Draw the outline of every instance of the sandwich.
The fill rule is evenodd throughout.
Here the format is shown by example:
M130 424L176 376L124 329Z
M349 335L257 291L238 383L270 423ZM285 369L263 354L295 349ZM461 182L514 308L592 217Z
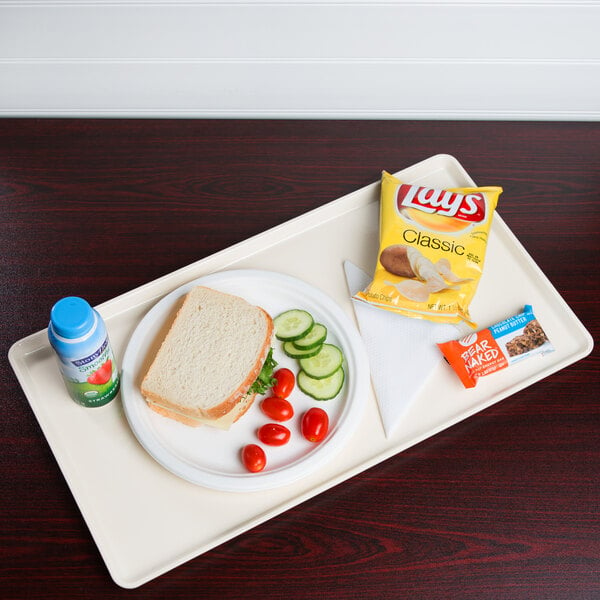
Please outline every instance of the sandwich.
M248 302L240 297L198 285L187 294L141 383L141 393L151 409L162 415L191 426L207 425L226 430L249 409L257 394L265 393L274 383L273 371L276 364L272 356L273 320L265 310Z

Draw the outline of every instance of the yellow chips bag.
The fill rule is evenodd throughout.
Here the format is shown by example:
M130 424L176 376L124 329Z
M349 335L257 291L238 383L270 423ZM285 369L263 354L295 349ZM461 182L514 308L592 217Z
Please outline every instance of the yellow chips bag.
M380 245L377 264L372 282L365 290L357 293L354 297L378 307L412 317L447 323L467 322L472 327L477 326L470 318L468 309L482 273L491 222L502 187L485 187L434 189L426 186L406 184L384 170L382 175L380 217Z

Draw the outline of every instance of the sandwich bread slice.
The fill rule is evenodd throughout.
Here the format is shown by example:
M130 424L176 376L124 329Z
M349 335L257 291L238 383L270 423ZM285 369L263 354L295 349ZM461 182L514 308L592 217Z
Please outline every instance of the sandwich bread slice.
M191 426L204 424L226 429L246 412L253 402L256 392L253 385L259 376L264 377L263 367L267 368L270 360L274 321L262 307L252 305L240 297L198 285L188 293L160 347L141 383L141 392L149 406L158 413Z

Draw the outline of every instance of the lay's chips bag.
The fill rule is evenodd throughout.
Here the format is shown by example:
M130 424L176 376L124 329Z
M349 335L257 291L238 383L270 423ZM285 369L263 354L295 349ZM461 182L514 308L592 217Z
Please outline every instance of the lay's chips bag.
M474 328L468 309L482 273L491 222L502 187L483 187L434 189L426 186L406 184L384 170L382 175L380 217L380 245L377 264L372 282L365 290L357 293L355 298L381 308L408 316L446 323L466 322Z

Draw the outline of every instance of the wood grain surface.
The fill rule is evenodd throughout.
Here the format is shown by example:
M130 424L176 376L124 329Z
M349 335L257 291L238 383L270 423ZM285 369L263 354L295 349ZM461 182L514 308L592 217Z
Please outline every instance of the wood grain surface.
M599 334L600 123L391 121L81 120L0 120L0 396L1 400L0 599L130 598L443 599L600 599L600 454L599 353L595 349L589 357L135 590L122 590L112 581L6 357L11 343L46 326L51 305L63 295L78 294L96 305L377 180L382 169L396 171L437 153L454 154L478 184L504 187L498 211L596 340Z

